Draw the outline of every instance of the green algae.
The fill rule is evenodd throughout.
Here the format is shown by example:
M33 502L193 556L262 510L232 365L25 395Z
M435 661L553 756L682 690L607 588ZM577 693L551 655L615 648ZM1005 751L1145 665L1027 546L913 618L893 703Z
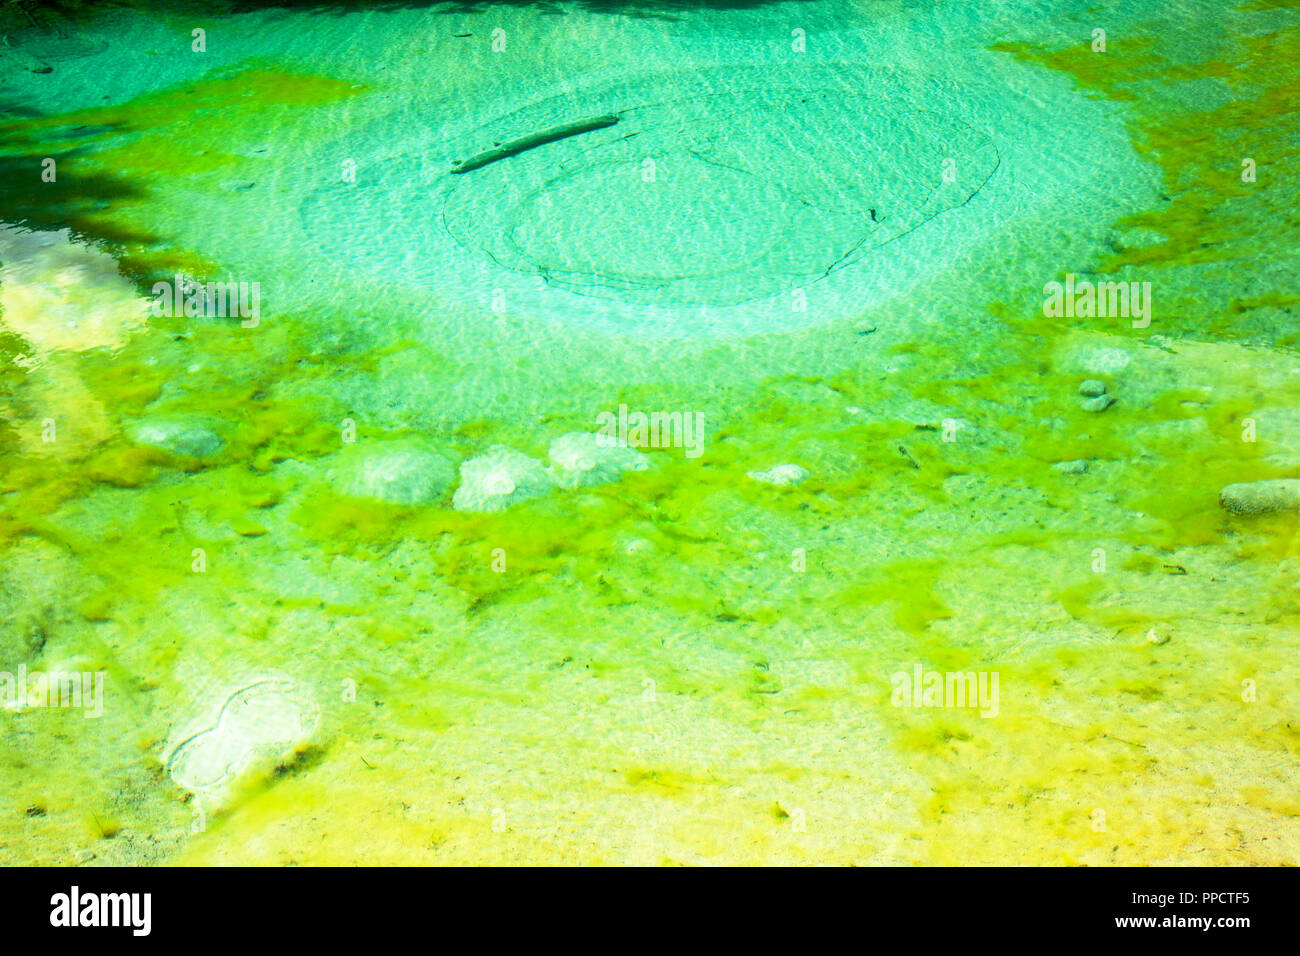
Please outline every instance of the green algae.
M935 595L936 580L946 567L944 562L937 560L909 560L893 562L872 569L870 582L847 589L839 594L839 600L845 604L890 602L894 604L893 619L896 626L906 633L917 634L925 631L933 621L951 618L953 611Z
M1177 40L1148 37L1113 43L1105 54L1094 54L1087 45L1053 49L1017 43L998 43L994 49L1069 75L1079 87L1097 96L1129 104L1134 147L1162 170L1162 204L1118 221L1117 227L1152 231L1163 238L1158 243L1117 249L1096 263L1097 272L1134 274L1133 269L1167 269L1245 260L1294 248L1300 223L1295 219L1297 174L1300 170L1300 120L1291 106L1300 96L1300 79L1293 68L1300 54L1300 27L1289 25L1260 35L1232 37L1222 58L1187 64ZM1161 300L1161 324L1174 323L1218 339L1243 339L1267 330L1278 345L1295 347L1294 323L1276 324L1272 317L1293 307L1289 291L1261 297L1225 297L1211 284L1164 283L1162 289L1176 298ZM1162 101L1158 84L1176 84L1196 80L1213 80L1230 99L1202 110ZM1256 162L1256 182L1243 182L1242 161L1248 158ZM1272 9L1252 4L1241 11Z

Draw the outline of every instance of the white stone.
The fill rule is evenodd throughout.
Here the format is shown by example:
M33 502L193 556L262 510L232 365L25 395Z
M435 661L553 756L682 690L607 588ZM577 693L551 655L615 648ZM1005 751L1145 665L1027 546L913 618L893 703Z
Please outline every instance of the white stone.
M393 442L371 447L359 446L349 451L347 493L352 496L410 505L432 503L442 498L454 480L455 472L451 461L439 454L412 442Z
M539 461L507 447L498 445L490 448L484 453L462 464L460 469L461 483L453 497L453 506L456 510L476 512L500 512L519 500L543 494L555 486L555 479Z
M1088 459L1078 459L1080 460L1063 461L1055 463L1051 466L1053 470L1066 474L1076 475L1086 473L1090 464Z
M1095 374L1112 374L1122 370L1131 362L1131 356L1121 348L1095 348L1082 357L1082 365L1086 370Z
M640 554L650 554L656 551L655 545L649 539L643 538L635 538L628 541L623 544L623 551L627 554L631 555Z
M283 675L264 675L224 686L205 696L192 717L172 731L164 751L164 765L177 785L195 794L204 803L221 802L245 773L258 766L267 771L293 756L318 729L319 711L308 689Z
M800 465L787 463L778 465L763 471L752 471L747 473L748 477L759 482L780 486L791 486L799 484L807 478L810 473Z
M128 435L134 442L158 448L171 454L197 458L206 458L216 454L224 445L223 440L210 428L200 423L166 419L150 419L138 423L128 430Z
M574 432L560 436L551 443L548 454L551 464L551 470L558 484L566 488L590 486L618 480L625 471L645 471L649 466L649 459L637 450L615 444L601 444L602 436L595 433Z

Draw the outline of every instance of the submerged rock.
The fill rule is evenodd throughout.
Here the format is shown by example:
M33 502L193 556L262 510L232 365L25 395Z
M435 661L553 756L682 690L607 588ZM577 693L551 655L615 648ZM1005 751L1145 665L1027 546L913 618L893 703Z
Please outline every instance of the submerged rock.
M207 802L220 802L246 772L258 765L267 771L292 758L308 741L318 726L318 709L309 691L286 676L272 675L251 678L206 694L190 719L178 725L169 738L163 756L165 767L176 784Z
M653 542L646 538L641 537L628 540L623 543L622 548L623 552L630 555L649 554L653 554L657 550Z
M1093 412L1103 412L1116 403L1116 398L1108 394L1103 394L1087 399L1081 403L1081 408L1086 411Z
M347 462L346 493L352 496L408 505L431 503L444 497L455 477L454 465L449 459L415 442L394 442L373 446L359 447L350 454L352 460Z
M778 486L791 486L799 484L810 476L808 470L796 464L785 463L777 465L767 470L747 472L747 476L753 480Z
M461 464L461 483L453 497L453 506L456 510L478 512L500 512L519 500L541 495L555 486L555 479L540 462L505 446L497 445L488 449L485 453Z
M127 433L135 443L152 446L174 455L201 459L213 456L224 446L224 442L212 429L201 423L175 419L148 419L135 424Z
M1079 355L1078 360L1084 371L1096 374L1110 375L1119 372L1128 366L1132 360L1130 354L1122 349L1110 347L1103 347L1090 349Z
M1089 460L1085 459L1074 460L1057 462L1051 465L1052 469L1061 473L1073 475L1083 474L1088 471L1090 464Z
M551 443L548 454L555 479L560 486L567 488L590 486L618 480L625 471L645 471L649 466L649 458L637 450L617 445L603 446L595 433L573 432L559 437Z
M1107 390L1106 384L1100 380L1096 379L1087 379L1080 383L1078 390L1079 394L1088 397L1097 397L1106 394Z
M1277 479L1233 484L1224 487L1219 494L1219 504L1231 513L1242 515L1253 515L1300 508L1300 479Z

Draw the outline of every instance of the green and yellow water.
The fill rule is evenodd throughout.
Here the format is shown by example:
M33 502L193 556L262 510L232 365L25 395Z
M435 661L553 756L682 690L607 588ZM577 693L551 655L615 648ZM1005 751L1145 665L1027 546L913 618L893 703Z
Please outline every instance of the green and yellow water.
M0 669L103 674L104 713L23 705L0 710L0 861L10 864L1293 864L1300 850L1297 514L1231 515L1217 504L1225 484L1300 476L1300 14L1292 1L974 4L969 2L638 3L72 4L6 9L0 63ZM458 466L501 444L545 463L550 442L621 406L701 414L704 453L646 447L649 468L484 513L364 497L339 476L370 449L417 441ZM312 730L202 800L176 780L173 739L211 695L269 675L292 684L317 714ZM858 222L799 211L779 189L883 168L880 214L921 212L949 147L980 182L807 289L799 309L782 263ZM261 321L151 314L150 289L176 275L260 283ZM1151 321L1044 315L1044 284L1069 276L1151 284ZM999 709L896 706L891 679L916 668L999 675ZM460 176L448 163L538 129L634 106L614 130L572 137ZM222 440L197 456L138 440L145 422L184 422ZM1080 381L1099 378L1118 402L1101 413L1081 409ZM809 477L784 487L749 474L796 463ZM500 265L502 235L537 271ZM806 89L840 104L794 107ZM746 178L710 161L731 149ZM601 164L596 135L626 162ZM555 185L524 194L525 171Z

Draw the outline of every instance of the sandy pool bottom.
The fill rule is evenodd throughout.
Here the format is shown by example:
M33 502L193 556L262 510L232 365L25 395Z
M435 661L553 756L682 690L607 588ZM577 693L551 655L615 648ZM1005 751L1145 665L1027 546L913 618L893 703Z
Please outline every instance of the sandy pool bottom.
M1264 436L1242 457L1241 418L1254 417L1261 436L1286 435L1300 384L1295 358L1230 344L1143 342L1095 332L1061 332L1044 355L1038 334L1005 337L973 361L941 333L873 351L837 376L769 380L729 419L719 409L707 456L652 449L652 468L594 488L558 492L484 516L350 498L330 483L329 452L308 453L313 432L275 403L251 404L244 439L256 450L185 472L175 459L122 442L78 458L82 488L44 512L6 512L6 600L43 643L30 666L106 673L110 706L93 722L73 711L31 709L6 716L4 854L14 862L366 863L391 862L1285 863L1295 859L1296 523L1294 514L1237 518L1217 508L1217 490L1231 480L1273 475L1291 450ZM213 683L230 687L272 673L308 694L319 718L277 765L251 769L220 801L202 802L179 787L168 750ZM894 674L927 671L997 674L997 708L896 706ZM1121 401L1101 415L1079 409L1078 381L1101 375ZM91 360L77 375L91 395L141 384ZM789 488L752 481L749 470L799 461L811 477ZM51 493L46 470L24 499ZM33 473L65 463L31 457ZM1052 465L1087 460L1083 474Z

